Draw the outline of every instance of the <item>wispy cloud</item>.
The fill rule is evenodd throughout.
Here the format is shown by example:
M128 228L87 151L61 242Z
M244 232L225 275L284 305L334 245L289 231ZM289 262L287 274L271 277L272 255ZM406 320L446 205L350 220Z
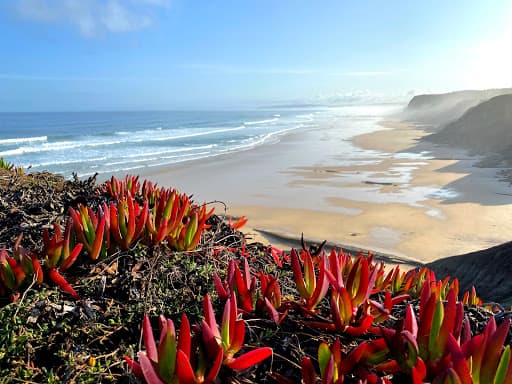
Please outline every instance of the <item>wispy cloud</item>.
M247 67L224 65L194 63L190 63L188 64L181 64L176 66L177 69L196 71L208 74L228 74L238 75L251 74L274 75L306 75L318 73L318 71L310 69L292 68L263 68Z
M35 75L20 73L0 73L0 80L20 80L41 81L82 82L109 82L130 81L134 82L141 81L139 82L154 81L169 81L171 77L161 76L96 76L64 75L48 75L44 74L40 75Z
M329 73L330 75L335 76L356 77L368 77L385 76L390 75L395 73L397 72L391 71L351 71L347 72L337 72Z
M367 104L384 104L393 103L402 104L407 102L414 94L409 91L405 92L379 92L367 89L358 89L349 91L326 94L320 94L310 99L310 102L337 105L348 105L352 104L356 105Z
M197 63L195 64L184 64L176 66L179 69L196 71L208 74L238 75L243 74L270 75L321 75L347 77L373 77L391 75L404 70L390 71L349 71L337 72L330 70L324 70L316 68L281 68L277 67L269 68L263 68L247 67L212 64L203 64Z
M169 6L169 0L17 0L16 9L20 16L27 20L46 23L70 24L78 28L82 36L91 37L106 32L112 32L117 33L138 30L149 26L155 21L155 13L161 8Z

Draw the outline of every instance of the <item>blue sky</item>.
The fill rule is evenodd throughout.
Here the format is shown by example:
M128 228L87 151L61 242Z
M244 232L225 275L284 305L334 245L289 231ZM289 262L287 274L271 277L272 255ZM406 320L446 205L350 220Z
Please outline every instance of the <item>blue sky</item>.
M0 111L234 108L293 102L317 102L348 98L404 100L413 93L446 91L458 89L512 86L512 54L509 47L512 36L512 2L500 0L481 1L461 0L445 1L348 1L256 0L250 1L118 0L12 0L0 2Z

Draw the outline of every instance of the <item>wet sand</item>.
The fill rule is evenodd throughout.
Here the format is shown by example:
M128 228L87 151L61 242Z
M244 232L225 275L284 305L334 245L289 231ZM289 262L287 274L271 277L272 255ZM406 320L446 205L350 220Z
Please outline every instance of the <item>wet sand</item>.
M490 247L510 240L512 232L512 187L496 178L498 170L473 167L476 160L462 152L417 142L426 133L415 126L396 121L383 121L376 131L356 136L349 140L340 133L339 121L334 120L319 129L294 133L284 137L276 144L266 145L244 152L186 164L170 169L153 170L142 175L163 185L176 187L187 193L193 193L196 201L221 201L228 206L224 213L224 204L218 204L217 213L237 216L246 215L249 219L247 231L260 241L262 236L275 245L285 247L296 244L302 233L306 239L318 242L327 239L330 244L377 251L397 257L397 262L429 262L440 258Z

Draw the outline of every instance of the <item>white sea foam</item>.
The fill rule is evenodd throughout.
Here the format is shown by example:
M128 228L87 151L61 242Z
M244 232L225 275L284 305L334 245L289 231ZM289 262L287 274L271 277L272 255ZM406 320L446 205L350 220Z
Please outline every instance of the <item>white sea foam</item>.
M192 151L204 149L209 149L214 148L218 145L216 144L211 144L207 145L201 146L196 146L180 148L175 148L167 150L165 150L150 152L135 153L126 155L123 155L122 158L137 158L143 155L146 156L155 156L172 153L179 153Z
M48 136L40 136L36 137L30 137L16 138L4 139L0 139L0 145L6 145L17 144L35 142L44 142L48 140Z
M0 156L16 156L25 154L42 152L59 150L72 149L76 148L78 145L74 142L69 142L68 141L64 142L50 143L46 142L35 146L22 146L15 149L8 150L0 152Z
M79 164L84 162L84 159L78 159L74 160L60 160L44 162L33 164L31 164L31 167L34 168L63 165L75 164ZM92 158L86 160L89 162L93 162L104 161L108 158L104 157L99 157L101 158Z
M307 121L313 121L314 117L314 115L313 113L309 113L307 114L302 114L296 115L296 118L301 119L303 119Z
M279 120L279 115L273 115L276 116L276 117L272 119L261 120L257 121L251 121L245 122L242 124L247 125L255 125L266 124L275 122Z
M103 165L107 166L118 165L136 163L150 162L153 161L158 160L158 157L149 158L145 157L143 157L141 158L133 159L128 161L124 160L125 161L116 161L104 163Z
M95 137L83 137L85 139L74 141L49 142L33 146L21 146L15 149L0 151L0 156L16 156L33 153L50 152L90 147L92 148L97 147L118 146L122 144L160 142L171 141L196 137L207 136L229 132L239 131L245 128L245 126L230 128L226 128L181 134L168 135L153 137L147 135L143 136L127 137L123 140L109 140L105 141L103 138Z

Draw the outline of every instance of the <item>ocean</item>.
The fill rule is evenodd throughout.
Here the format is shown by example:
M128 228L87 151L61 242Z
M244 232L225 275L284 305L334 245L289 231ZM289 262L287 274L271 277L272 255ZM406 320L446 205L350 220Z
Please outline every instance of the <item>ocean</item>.
M74 173L83 178L98 173L100 178L115 173L136 173L148 167L163 167L192 160L203 159L250 149L260 145L277 142L281 136L295 131L317 129L334 116L357 120L371 118L372 122L390 108L387 106L351 106L336 108L323 107L272 109L245 111L202 111L118 112L56 112L34 113L0 113L0 158L33 171L46 171L63 174L67 179ZM350 123L346 123L346 130L350 132Z

